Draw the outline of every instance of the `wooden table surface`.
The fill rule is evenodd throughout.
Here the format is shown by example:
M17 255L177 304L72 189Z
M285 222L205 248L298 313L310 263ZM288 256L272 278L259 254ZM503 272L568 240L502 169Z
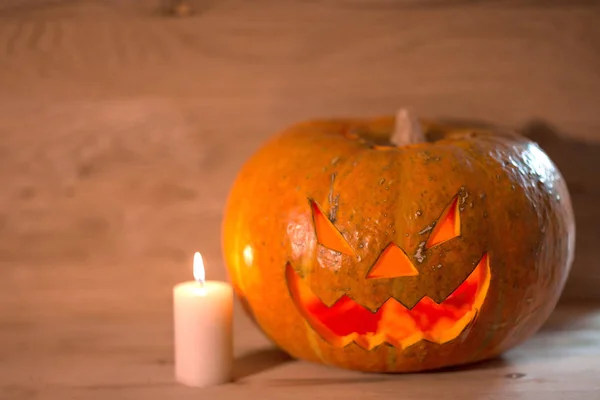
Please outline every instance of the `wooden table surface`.
M87 292L83 287L78 297L66 305L67 299L37 285L31 285L35 295L29 292L25 317L23 306L3 304L3 309L15 310L4 315L0 337L0 400L51 399L229 399L244 398L277 399L324 399L337 398L360 399L484 399L595 400L600 393L600 306L591 304L563 305L556 311L544 329L523 345L509 352L502 358L465 368L425 374L385 375L351 372L289 359L286 355L273 348L238 310L235 322L235 381L229 384L201 389L187 388L174 382L173 368L171 315L166 295L158 296L149 293L139 298L112 295L104 303L96 297L107 297L105 291ZM132 293L141 293L141 285L129 285ZM161 301L150 301L159 296Z
M189 18L166 17L161 11L164 1L3 0L0 4L0 375L0 399L162 399L259 397L263 399L314 398L491 399L600 399L600 303L599 285L600 193L600 74L600 6L594 1L509 0L485 1L451 0L224 1L189 1L196 12ZM424 115L469 118L512 126L534 137L558 164L570 186L577 219L577 256L565 293L566 300L539 334L501 359L461 370L415 375L366 375L292 361L273 348L236 307L236 383L203 390L188 389L173 383L171 287L190 277L192 252L203 251L209 279L227 279L220 251L219 231L224 197L242 162L272 133L295 121L315 117L390 113L407 104Z

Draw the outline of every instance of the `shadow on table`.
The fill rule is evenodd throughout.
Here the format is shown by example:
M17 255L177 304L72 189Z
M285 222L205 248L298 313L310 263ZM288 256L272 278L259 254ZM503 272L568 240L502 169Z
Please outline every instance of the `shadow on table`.
M590 329L595 329L600 323L600 302L566 302L558 306L543 326L540 331L545 332L576 331Z
M233 378L235 382L242 379L262 372L283 364L293 361L292 357L277 348L264 348L247 353L235 359L233 371Z
M364 377L351 376L346 378L341 377L321 378L303 378L275 379L269 380L268 385L276 387L285 387L312 386L342 385L363 384L384 382L394 379L389 377L389 375L380 375L372 374Z
M511 372L508 367L512 364L500 356L497 358L457 367L453 367L431 371L416 373L363 373L359 375L348 370L349 375L345 377L305 378L273 379L268 381L269 386L314 386L343 385L364 384L406 380L424 379L428 379L427 376L456 373L496 370L502 373L497 376L498 380L511 379L520 379L526 375L518 372Z
M493 359L481 361L469 364L459 366L449 367L432 371L426 372L433 374L439 374L461 372L472 371L491 370L495 370L504 369L510 366L512 364L503 357L500 356Z

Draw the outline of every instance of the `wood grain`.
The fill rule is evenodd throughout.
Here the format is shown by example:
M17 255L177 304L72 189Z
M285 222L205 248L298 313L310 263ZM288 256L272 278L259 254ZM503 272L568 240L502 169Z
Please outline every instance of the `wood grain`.
M5 154L0 172L7 183L1 195L3 208L0 252L10 262L89 260L108 258L125 262L152 254L180 261L198 245L192 233L197 230L197 214L217 215L236 172L245 158L275 131L298 120L322 116L392 113L399 105L410 105L425 115L475 118L527 130L540 124L547 127L537 140L552 147L551 155L572 183L578 221L578 256L566 294L573 296L599 296L600 273L596 261L600 214L596 206L600 190L597 147L557 142L556 134L588 142L600 139L600 120L597 113L600 89L600 29L596 18L600 9L594 2L554 3L482 2L419 3L363 2L255 2L253 8L238 2L192 2L197 12L192 18L164 18L157 2L63 2L5 8L0 14L0 148ZM105 191L111 191L112 203L103 201ZM216 241L200 244L211 249ZM94 247L103 244L101 254Z
M515 127L537 140L557 163L569 182L578 223L577 256L565 298L599 298L600 180L600 115L597 110L600 99L600 4L595 1L363 1L190 1L195 13L189 18L166 17L164 1L102 1L4 0L0 5L0 264L0 398L192 398L200 394L172 383L170 286L189 277L192 251L203 251L210 279L225 279L219 240L221 211L229 187L243 161L271 134L298 120L323 116L370 115L394 112L400 106L410 106L426 116L469 118ZM360 375L284 360L236 309L237 341L241 379L237 384L203 391L200 395L228 398L252 395L276 398L384 398L401 393L405 398L473 395L485 399L597 398L600 363L598 310L564 306L541 334L497 364L442 374L393 377ZM512 373L525 373L521 379L506 378ZM252 372L256 364L267 369Z

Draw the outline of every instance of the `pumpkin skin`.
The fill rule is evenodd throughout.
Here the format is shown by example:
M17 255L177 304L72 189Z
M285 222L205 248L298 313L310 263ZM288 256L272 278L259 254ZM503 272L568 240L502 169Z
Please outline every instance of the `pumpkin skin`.
M539 329L556 305L573 261L575 234L574 220L568 190L557 168L536 144L514 133L492 128L459 126L433 121L421 121L426 142L397 147L388 145L395 125L393 116L373 119L348 119L311 121L295 125L273 138L246 162L230 190L223 221L223 251L230 278L243 306L267 336L284 350L296 358L350 369L377 372L416 372L475 362L493 357L525 340ZM416 339L395 344L381 339L371 342L365 333L344 340L328 331L299 301L293 285L302 285L304 292L320 300L325 308L347 301L373 315L388 301L413 311L427 300L432 307L445 303L484 261L488 262L486 286L480 295L481 301L457 331L448 333L442 328L436 330L442 339L432 341L433 329L427 332L414 328ZM367 278L390 243L398 247L417 272L373 279ZM459 234L432 247L427 244L453 200L460 215ZM348 247L333 249L324 245L317 235L325 216ZM387 332L405 329L401 320ZM355 326L365 326L360 320Z

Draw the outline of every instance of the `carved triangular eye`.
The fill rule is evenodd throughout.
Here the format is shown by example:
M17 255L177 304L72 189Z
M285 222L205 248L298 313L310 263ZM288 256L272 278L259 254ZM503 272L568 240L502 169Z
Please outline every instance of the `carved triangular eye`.
M311 200L311 205L317 240L320 244L332 250L349 255L355 255L353 250L342 235L328 218L324 214L316 202Z
M381 254L367 275L368 279L401 277L406 276L414 276L419 274L418 270L417 270L402 249L393 243L390 243Z
M443 212L437 222L426 244L426 248L432 247L447 241L453 238L460 236L461 233L460 228L460 213L458 201L458 196L456 196Z

